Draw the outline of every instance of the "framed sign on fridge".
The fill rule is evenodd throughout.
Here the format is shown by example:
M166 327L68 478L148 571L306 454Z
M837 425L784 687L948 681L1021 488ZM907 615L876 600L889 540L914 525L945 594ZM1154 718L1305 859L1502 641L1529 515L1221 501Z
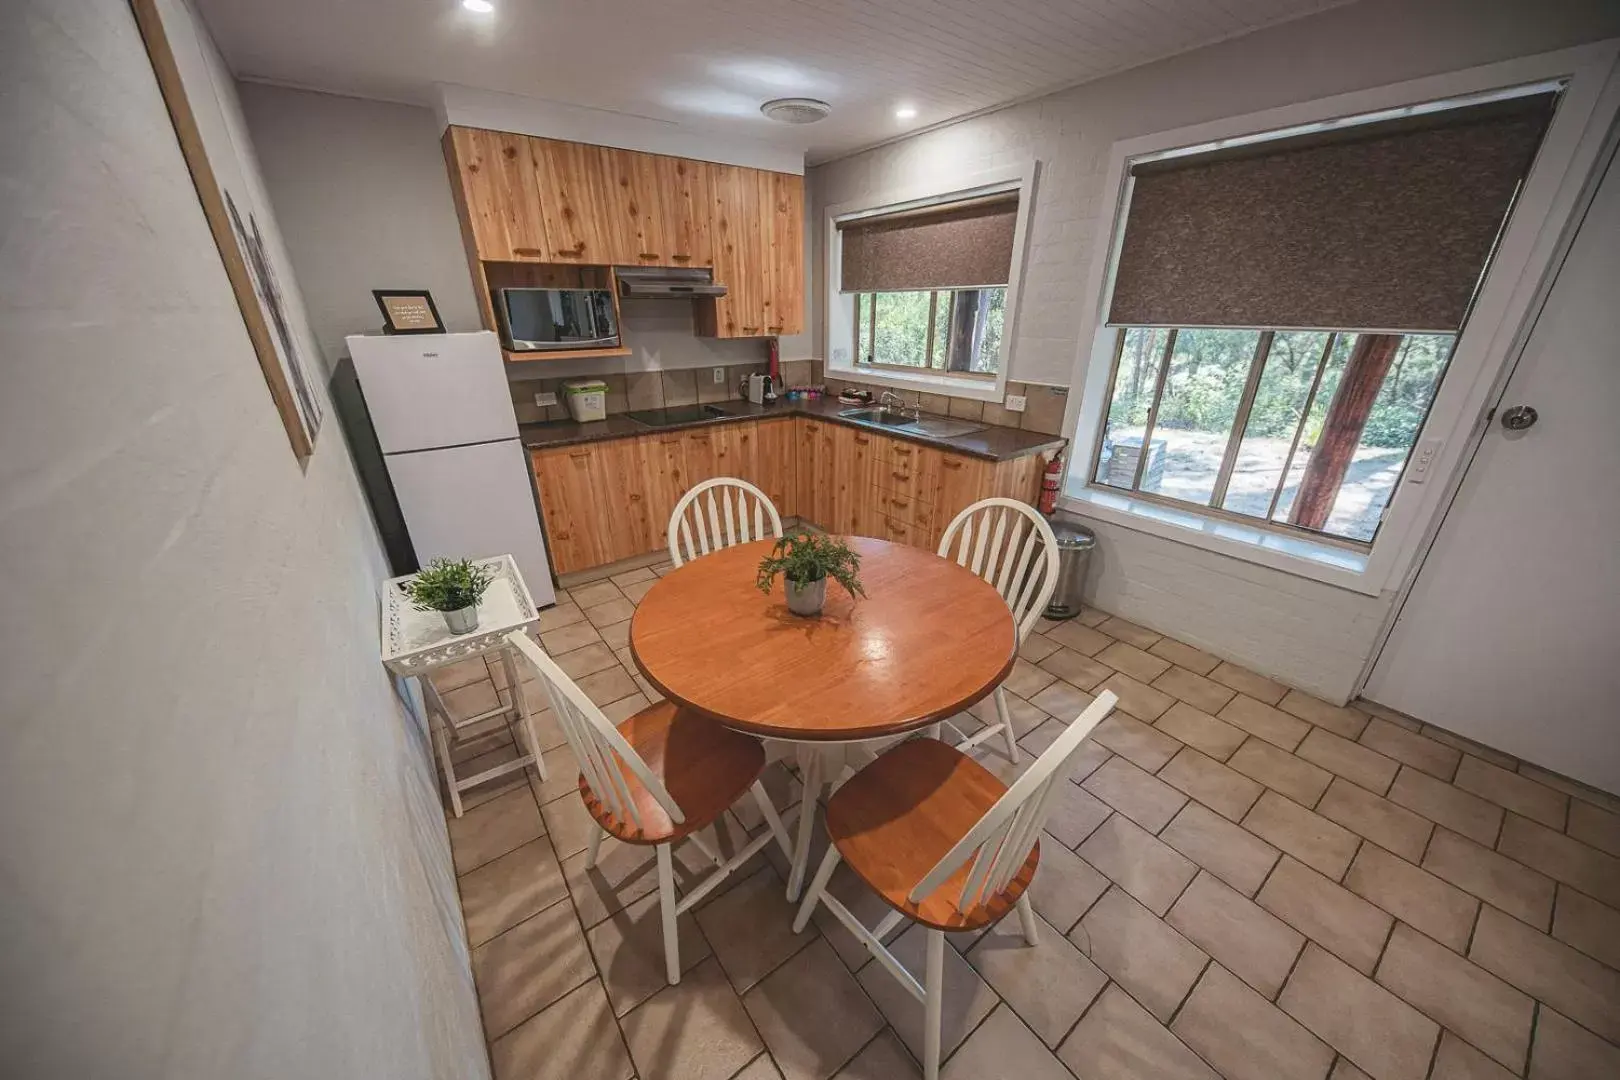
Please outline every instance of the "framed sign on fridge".
M319 385L317 347L264 191L231 76L199 16L185 0L129 0L160 89L270 393L299 463L308 463L326 411Z

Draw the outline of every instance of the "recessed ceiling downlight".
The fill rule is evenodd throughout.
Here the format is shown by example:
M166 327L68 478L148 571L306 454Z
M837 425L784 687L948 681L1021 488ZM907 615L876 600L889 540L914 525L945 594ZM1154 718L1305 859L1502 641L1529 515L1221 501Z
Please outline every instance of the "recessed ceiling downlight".
M487 14L493 12L494 6L491 0L462 0L462 6L469 11L480 14Z
M813 123L825 118L830 112L830 105L823 101L811 98L794 97L775 99L761 105L760 110L766 117L783 123L799 125Z

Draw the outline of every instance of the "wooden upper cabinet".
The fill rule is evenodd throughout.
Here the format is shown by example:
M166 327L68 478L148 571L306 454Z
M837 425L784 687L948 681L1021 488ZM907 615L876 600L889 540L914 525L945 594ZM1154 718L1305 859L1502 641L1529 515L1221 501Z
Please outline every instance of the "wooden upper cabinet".
M803 178L795 175L714 164L709 169L711 219L715 280L728 288L727 296L698 305L696 322L699 334L718 337L750 337L800 333L803 329Z
M478 258L491 261L543 260L550 254L541 212L541 199L529 136L452 126L447 134L447 148L452 156L453 183L459 183L459 193Z
M599 149L606 240L608 244L606 261L616 265L667 265L670 261L666 233L657 156L605 147Z
M773 172L760 172L759 176L765 216L762 220L768 231L765 238L764 267L767 282L764 309L767 333L771 335L803 333L804 282L803 243L804 209L804 182L802 176Z
M549 246L547 261L603 265L612 264L613 228L607 207L606 185L603 181L600 147L545 139L531 139L538 192L538 202Z
M665 156L651 156L655 168L657 187L661 199L665 263L682 267L714 267L714 250L711 237L710 165L703 162Z

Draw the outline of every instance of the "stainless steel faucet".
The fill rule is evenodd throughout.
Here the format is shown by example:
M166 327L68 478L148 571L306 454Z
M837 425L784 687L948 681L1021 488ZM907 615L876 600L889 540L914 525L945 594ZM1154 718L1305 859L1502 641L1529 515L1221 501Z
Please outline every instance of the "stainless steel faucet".
M898 394L889 390L884 390L880 396L879 401L879 407L885 409L889 408L891 400L899 412L904 413L905 409L905 404L903 398Z

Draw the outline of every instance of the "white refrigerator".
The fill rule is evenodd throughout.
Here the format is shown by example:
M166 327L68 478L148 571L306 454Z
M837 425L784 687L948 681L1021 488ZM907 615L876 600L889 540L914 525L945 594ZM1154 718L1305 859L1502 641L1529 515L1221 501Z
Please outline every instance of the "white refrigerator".
M346 338L366 407L416 555L422 563L439 556L481 558L510 552L539 607L555 603L555 597L528 460L519 436L498 338L493 332L426 335L356 335Z

